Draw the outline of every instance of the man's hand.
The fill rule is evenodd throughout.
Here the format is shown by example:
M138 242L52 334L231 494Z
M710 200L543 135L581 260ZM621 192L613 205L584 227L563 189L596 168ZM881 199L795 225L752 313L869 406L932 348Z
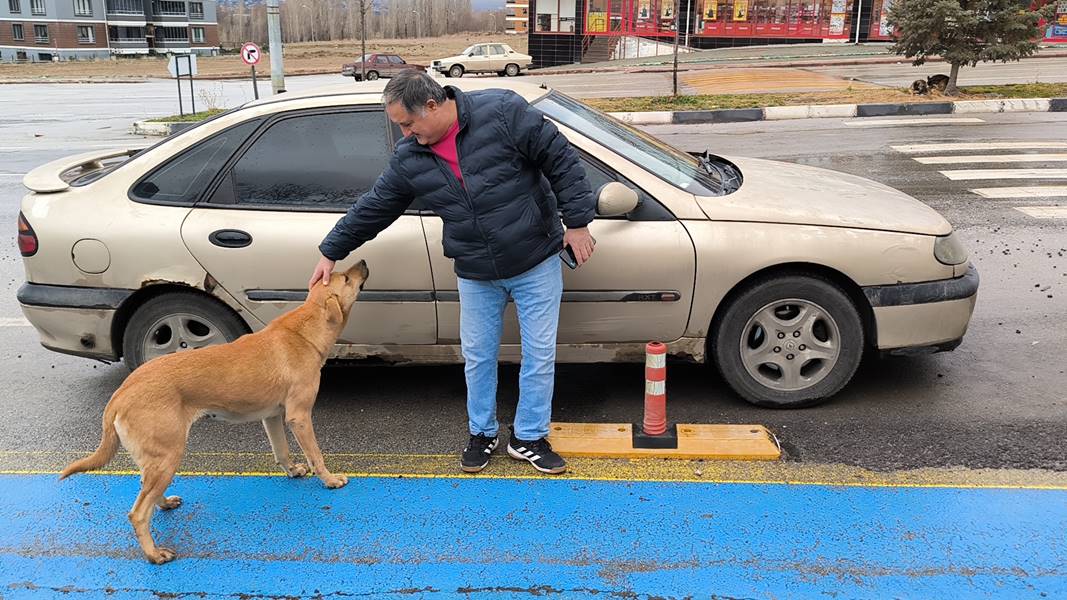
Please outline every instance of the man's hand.
M563 242L565 247L570 246L573 250L577 263L580 266L590 258L594 250L594 241L586 226L579 228L569 228L565 233Z
M328 284L336 261L334 261L325 257L322 257L316 266L313 274L309 282L308 287L309 291L318 281L322 281L324 285Z

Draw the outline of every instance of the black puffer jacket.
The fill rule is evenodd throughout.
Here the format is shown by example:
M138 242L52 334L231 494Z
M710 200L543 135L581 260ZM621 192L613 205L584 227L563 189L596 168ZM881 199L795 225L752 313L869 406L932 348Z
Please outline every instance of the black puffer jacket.
M318 248L325 257L335 260L342 259L396 220L418 196L443 220L444 255L455 260L455 272L462 278L484 280L509 278L527 271L561 249L563 231L557 209L561 210L567 228L583 227L594 220L595 200L576 152L554 125L516 93L506 90L486 90L467 94L449 85L445 90L457 103L459 130L456 141L460 167L466 189L461 186L446 163L411 137L400 142L390 163L370 191L353 204Z

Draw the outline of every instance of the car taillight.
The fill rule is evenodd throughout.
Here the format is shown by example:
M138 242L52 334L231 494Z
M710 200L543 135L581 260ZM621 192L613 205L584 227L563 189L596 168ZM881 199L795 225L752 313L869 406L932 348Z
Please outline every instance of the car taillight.
M18 245L22 256L27 257L33 256L37 252L38 246L38 240L36 235L32 228L21 212L18 214Z

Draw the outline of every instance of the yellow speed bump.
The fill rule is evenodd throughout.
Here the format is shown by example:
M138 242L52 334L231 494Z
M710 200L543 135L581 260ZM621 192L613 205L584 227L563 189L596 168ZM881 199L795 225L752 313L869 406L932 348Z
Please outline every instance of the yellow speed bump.
M649 444L640 440L640 432L635 436L635 426L628 423L551 423L549 440L554 450L564 456L614 458L659 458L749 460L778 460L782 452L776 439L769 430L760 425L695 424L678 424L672 427L677 436L655 436L662 444ZM677 447L646 447L652 445Z

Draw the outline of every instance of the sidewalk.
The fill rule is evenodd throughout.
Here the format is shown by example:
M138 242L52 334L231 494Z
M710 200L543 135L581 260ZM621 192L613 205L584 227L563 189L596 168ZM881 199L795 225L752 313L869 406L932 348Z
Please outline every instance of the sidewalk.
M889 43L835 44L788 44L769 46L753 46L698 50L678 54L679 70L696 70L713 68L765 66L782 67L803 67L858 64L905 63L910 60L889 52ZM594 63L564 65L535 70L539 74L563 74L618 71L625 72L653 72L673 69L673 54ZM1044 46L1031 58L1060 57L1067 56L1067 46Z

